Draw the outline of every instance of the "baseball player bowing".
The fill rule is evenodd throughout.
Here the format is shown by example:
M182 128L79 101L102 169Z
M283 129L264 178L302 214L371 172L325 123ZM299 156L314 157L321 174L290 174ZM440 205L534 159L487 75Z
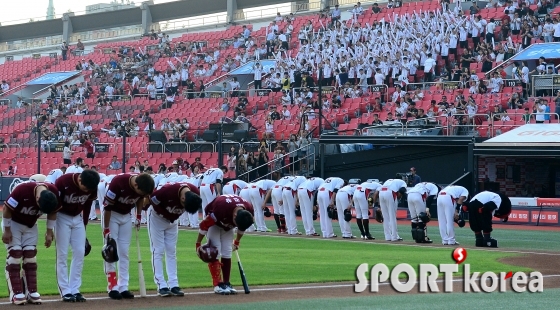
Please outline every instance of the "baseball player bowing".
M198 229L199 228L198 223L199 225L199 215L198 211L193 213L185 212L180 216L179 221L179 225L182 226L189 226L194 229ZM194 175L183 179L182 182L187 183L194 185L198 190L200 187L201 182L202 178L202 175L194 176Z
M331 238L338 236L334 234L331 221L327 215L328 213L327 208L334 207L336 194L346 183L343 179L336 177L330 177L325 180L319 187L317 195L317 202L319 207L320 221L322 233L322 238Z
M270 232L271 230L267 228L266 223L264 219L264 210L266 207L266 203L270 198L272 190L276 182L272 180L268 180L260 180L254 183L249 186L249 194L251 198L250 202L251 202L254 209L255 222L257 227L257 231L264 232Z
M132 224L130 220L130 213L132 209L136 207L136 228L140 229L141 213L144 201L152 194L154 187L154 180L149 174L119 174L112 179L107 188L105 196L103 218L103 236L106 241L110 238L115 240L117 247L117 253L119 258L118 265L118 282L115 263L104 262L104 267L107 278L108 284L107 288L109 297L113 299L131 299L135 296L128 290L129 278L129 251L132 228Z
M223 194L226 195L239 195L239 193L243 188L247 186L247 182L240 180L232 180L225 184L223 188Z
M271 192L271 201L273 206L274 212L274 217L277 227L278 233L287 233L285 213L284 209L283 194L283 190L284 186L292 181L294 177L290 176L286 176L279 179L280 174L275 171L272 175L272 179L277 179L276 185L273 188Z
M433 200L437 195L440 188L435 184L427 182L422 182L415 185L412 189L408 190L407 196L408 206L411 218L411 231L413 239L418 243L430 243L434 242L427 236L427 229L426 225L431 217L429 210L426 205L430 205Z
M406 182L400 179L390 179L385 181L380 190L379 197L379 201L383 217L383 224L385 239L387 241L402 241L403 239L398 235L396 215L397 215L398 202L406 192Z
M305 231L306 235L311 236L320 236L316 232L314 228L313 221L313 217L314 207L316 202L316 198L317 190L322 183L325 181L321 178L312 177L301 183L298 189L298 196L303 224Z
M55 229L57 260L56 270L59 291L64 302L84 302L86 300L80 292L82 277L82 271L84 263L86 240L86 227L90 210L97 198L97 191L100 180L99 174L93 170L87 169L80 173L63 174L53 182L59 191L61 208L58 214ZM72 250L72 259L70 273L68 275L68 254L69 246ZM55 172L47 177L46 182L51 182L51 176L58 174Z
M498 247L497 239L491 238L492 226L492 217L503 219L507 219L511 211L511 200L505 195L487 191L483 191L472 198L468 203L464 201L462 208L463 212L469 212L469 224L475 235L475 245L478 247ZM456 220L459 215L455 215Z
M150 198L151 205L148 210L148 230L152 255L152 267L154 275L154 280L158 290L158 295L165 297L170 296L185 296L180 288L177 275L177 267L176 250L178 231L178 219L185 211L189 213L197 213L201 205L202 201L197 187L191 184L185 183L169 183L159 189L154 191ZM163 261L165 255L168 280L166 281L164 276Z
M205 216L204 211L206 206L211 202L218 196L222 194L222 190L223 176L227 172L228 168L225 166L218 168L212 168L203 173L200 188L200 192L202 200L202 207L203 219ZM193 225L193 223L190 224Z
M196 253L200 256L199 249L205 235L209 244L217 247L221 261L216 261L208 263L209 270L212 278L215 294L235 294L237 291L230 285L231 259L232 251L236 250L239 246L245 230L253 224L253 206L246 200L238 196L232 195L223 195L218 197L205 207L205 211L207 215L200 225L199 233L196 242ZM235 240L233 228L237 227L237 234Z
M467 200L469 193L466 188L459 186L451 185L453 186L448 186L441 190L438 196L437 201L438 223L443 245L458 245L459 243L455 241L454 221L454 217L458 217L458 213L455 206L461 205Z
M45 247L50 247L54 236L53 231L56 221L56 213L60 208L58 190L53 184L45 183L26 182L18 185L4 201L2 227L2 241L6 245L7 253L5 272L10 296L10 300L13 304L21 305L27 302L37 304L42 303L41 297L37 290L37 259L36 261L38 236L37 219L43 214L47 214L47 230L45 236ZM21 271L23 268L23 276Z
M282 199L286 224L287 233L290 235L301 235L301 233L297 231L297 226L295 210L296 210L296 205L300 205L299 204L297 193L298 186L307 180L307 178L303 176L295 176L291 181L284 185L282 195Z
M364 182L356 187L352 198L356 213L357 224L360 231L362 239L372 240L376 239L371 236L369 228L369 207L377 203L379 194L378 190L383 186L376 182ZM369 202L371 198L371 205Z
M251 188L253 184L252 183L248 183L246 187L242 188L239 192L238 196L239 196L249 202L251 202ZM250 227L245 230L245 232L254 232L258 229L256 229L256 225L253 223Z
M336 205L342 237L345 239L355 239L356 237L352 235L352 231L349 223L345 220L345 212L350 212L353 204L353 195L358 185L356 184L348 184L340 189L336 194Z

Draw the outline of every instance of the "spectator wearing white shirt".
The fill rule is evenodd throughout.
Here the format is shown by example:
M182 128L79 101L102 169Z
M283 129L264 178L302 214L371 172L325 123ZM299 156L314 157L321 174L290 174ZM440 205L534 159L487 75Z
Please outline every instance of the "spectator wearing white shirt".
M290 95L288 91L283 90L283 95L281 99L283 105L285 106L289 104L292 104L292 100Z
M2 81L2 93L4 93L8 91L9 89L10 91L10 85L7 85L9 84L5 81Z
M258 63L257 61L253 67L254 83L253 81L254 87L254 89L257 90L262 89L262 80L263 68L259 62Z
M291 118L291 114L289 110L287 109L287 105L284 104L281 112L282 116L283 119L286 120L290 120Z
M504 83L502 78L500 77L498 72L493 72L493 76L490 80L491 88L491 93L498 93L502 91Z
M428 53L426 59L424 63L424 67L425 81L428 82L433 82L433 76L435 71L436 61L432 58L432 54Z

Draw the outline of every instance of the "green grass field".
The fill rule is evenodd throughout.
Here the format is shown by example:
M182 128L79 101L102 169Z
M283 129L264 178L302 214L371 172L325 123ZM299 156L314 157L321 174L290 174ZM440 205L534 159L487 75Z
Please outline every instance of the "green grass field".
M390 267L400 263L408 263L413 265L429 262L434 264L452 263L451 254L452 248L421 248L408 246L396 246L382 242L378 243L374 242L369 243L327 240L319 238L313 239L267 236L252 233L246 235L241 242L240 254L249 280L252 285L309 283L318 282L355 281L355 268L363 262L372 264L383 262ZM206 264L200 261L194 252L196 230L180 231L178 245L178 268L180 284L184 288L203 287L211 287L211 282ZM100 226L92 223L87 230L88 238L93 248L91 253L85 260L83 275L82 293L105 292L106 284L101 254L102 240ZM494 234L504 249L529 248L535 250L549 250L558 249L559 241L554 237L558 232L502 230ZM58 295L55 271L55 247L46 250L39 239L38 256L39 291L44 295ZM497 261L501 258L521 254L500 252L487 252L471 250L467 260L471 265L471 271L529 271L522 268L507 265ZM147 230L144 226L140 233L144 271L148 289L155 289L151 267L151 259ZM135 243L131 242L130 289L134 291L138 290ZM457 229L459 242L470 243L474 241L471 232L466 229ZM410 240L409 227L401 226L398 231L405 240ZM381 225L375 223L372 231L374 236L381 237ZM44 236L45 222L39 221L40 237ZM434 243L440 241L436 230L431 228ZM238 276L232 276L232 285L241 285ZM0 290L0 297L6 297L6 290ZM339 230L334 221L335 233ZM269 228L274 227L271 221Z

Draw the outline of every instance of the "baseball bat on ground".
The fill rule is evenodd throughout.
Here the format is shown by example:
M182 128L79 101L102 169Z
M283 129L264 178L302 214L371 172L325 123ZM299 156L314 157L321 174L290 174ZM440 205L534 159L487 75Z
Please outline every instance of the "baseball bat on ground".
M140 244L138 236L138 230L135 229L136 233L137 252L138 260L139 283L140 296L142 297L146 297L147 296L144 276L142 263L140 249Z
M238 252L238 250L236 250L235 253L236 253L238 265L242 282L245 294L249 294L250 292L243 267L242 266Z

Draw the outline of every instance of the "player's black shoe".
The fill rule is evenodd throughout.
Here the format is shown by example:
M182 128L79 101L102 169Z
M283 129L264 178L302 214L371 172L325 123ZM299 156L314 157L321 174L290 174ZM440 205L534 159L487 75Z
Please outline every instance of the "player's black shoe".
M170 288L162 288L158 290L158 295L163 297L167 297L172 296L172 294L170 290L168 289Z
M111 290L108 294L108 296L112 299L117 300L121 300L123 297L120 292L119 292L116 290Z
M67 294L63 296L62 299L63 302L75 302L76 300L74 295L70 294Z
M126 291L121 292L121 294L122 298L127 299L132 299L134 298L134 294L133 294L129 291L128 290Z
M171 293L175 296L183 296L185 295L183 291L179 288L181 287L174 287L172 288L171 289Z
M78 302L85 302L86 300L81 293L77 293L75 294L74 295L75 301Z

